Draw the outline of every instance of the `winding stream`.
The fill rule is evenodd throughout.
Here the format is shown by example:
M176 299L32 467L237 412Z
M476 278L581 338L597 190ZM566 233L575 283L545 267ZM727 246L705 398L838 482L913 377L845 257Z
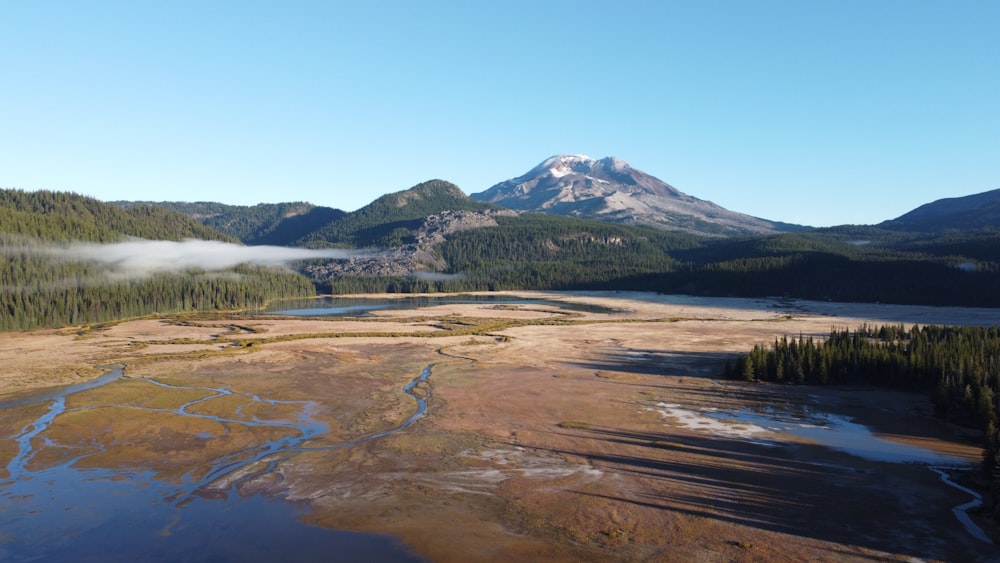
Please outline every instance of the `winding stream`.
M431 376L432 364L402 389L417 402L415 412L397 426L333 445L309 446L309 441L327 432L327 426L312 417L316 404L310 401L281 401L219 387L173 385L150 379L135 380L180 393L196 392L199 396L174 408L137 404L113 404L67 408L67 399L75 394L121 381L125 370L117 366L93 381L1 403L2 415L22 415L28 422L8 438L17 450L7 454L6 475L0 474L0 560L140 560L149 561L208 560L272 561L277 560L327 560L332 552L345 560L420 561L392 537L330 530L304 525L299 518L302 507L261 495L244 496L239 486L255 478L270 476L277 464L301 452L346 448L403 430L426 413L426 399L415 390ZM205 464L195 464L179 479L163 479L150 464L116 461L114 447L124 451L132 445L92 439L76 444L62 443L55 425L72 416L107 408L121 409L121 418L137 410L149 415L174 416L218 430L194 436L207 443L258 430L263 437L248 447L228 450ZM243 401L227 416L198 412L208 401L233 397ZM282 419L272 419L253 414L259 407L284 409Z

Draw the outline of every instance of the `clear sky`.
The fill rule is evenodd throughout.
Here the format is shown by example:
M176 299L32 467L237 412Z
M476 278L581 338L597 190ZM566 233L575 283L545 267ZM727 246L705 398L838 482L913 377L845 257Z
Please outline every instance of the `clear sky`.
M1000 188L1000 1L849 0L445 1L202 1L0 0L0 187L71 191L103 199L217 201L236 205L299 200L352 211L378 197L436 177L451 181L470 194L524 173L549 156L562 153L615 156L691 195L758 217L819 226L881 222L927 202Z

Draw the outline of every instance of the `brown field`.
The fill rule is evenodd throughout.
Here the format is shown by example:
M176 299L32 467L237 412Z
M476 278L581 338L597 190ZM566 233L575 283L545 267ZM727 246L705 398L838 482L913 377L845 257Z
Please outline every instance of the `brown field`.
M568 313L546 306L449 305L410 311L380 311L373 320L331 320L170 317L129 321L105 326L0 334L0 402L45 386L85 381L100 372L94 366L125 363L128 379L71 396L74 406L94 406L56 418L48 438L63 446L39 455L33 463L57 463L102 440L133 446L104 446L87 463L118 467L150 467L169 480L281 431L219 425L132 407L174 408L201 395L196 390L158 388L144 379L185 386L225 387L239 394L210 399L191 407L205 413L281 420L298 412L285 404L246 408L245 393L289 401L316 401L314 416L330 429L308 446L336 444L395 426L413 412L414 402L400 390L429 364L435 365L428 383L419 387L428 399L428 415L401 432L344 449L301 452L278 465L275 474L248 480L243 492L280 495L309 504L309 522L336 528L394 534L419 554L435 561L803 561L988 561L1000 559L1000 549L969 536L950 510L970 499L923 466L871 462L792 437L775 446L692 427L663 412L662 403L694 411L751 409L766 406L791 412L806 406L852 417L884 437L976 462L982 451L969 435L933 419L925 397L871 389L805 388L718 380L724 359L782 335L826 335L833 328L885 323L995 324L999 315L992 310L685 297L622 293L558 293L549 298L606 305L620 310L612 314ZM5 420L0 435L0 461L11 458L12 435L27 418ZM978 471L955 474L966 486L981 486ZM996 524L972 514L986 533L997 539Z

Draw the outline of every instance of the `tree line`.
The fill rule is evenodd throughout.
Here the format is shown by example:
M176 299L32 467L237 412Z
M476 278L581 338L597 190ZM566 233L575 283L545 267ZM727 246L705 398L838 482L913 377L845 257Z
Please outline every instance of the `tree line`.
M70 241L108 242L120 240L125 236L156 240L177 240L191 238L237 242L234 238L226 236L184 215L159 206L143 205L125 209L70 192L34 191L0 189L0 232L49 241Z
M161 273L154 276L131 279L109 278L101 269L85 264L57 264L29 259L13 258L0 268L0 330L22 330L43 327L55 327L109 321L152 314L199 310L223 310L260 308L273 298L312 296L316 293L313 285L304 277L290 272L262 267L239 266L227 274L192 271L174 274Z
M747 354L740 355L723 369L725 376L734 379L799 384L834 384L875 385L929 394L937 415L950 421L980 429L983 436L983 467L991 482L993 497L991 509L995 515L1000 515L1000 405L996 399L1000 386L1000 327L917 326L907 329L901 325L886 325L875 327L865 325L852 332L846 329L832 331L826 340L818 341L809 336L782 337L769 346L757 345Z
M928 233L898 231L875 226L844 226L767 236L705 237L639 226L609 223L548 214L524 213L516 217L496 217L499 226L454 233L432 251L433 259L419 258L431 269L447 275L447 281L407 277L367 277L363 275L315 280L319 292L345 293L362 289L379 292L456 291L514 289L615 289L748 297L783 296L821 300L1000 307L1000 246L996 227ZM207 203L174 204L176 208L250 244L266 243L361 248L392 248L409 244L427 216L447 210L482 210L492 206L471 200L452 184L437 180L382 197L351 214L302 204L277 204L240 208Z
M320 292L345 293L362 286L376 292L504 290L523 289L554 290L613 289L714 296L755 297L781 296L818 300L973 306L1000 306L1000 263L988 260L987 241L966 241L958 248L951 237L941 243L950 249L980 250L980 258L951 254L942 249L938 255L897 248L901 240L875 247L850 244L828 234L794 234L736 239L712 240L643 227L619 225L556 216L526 213L515 217L496 216L499 226L455 233L435 249L437 259L446 266L442 272L453 276L449 282L431 283L403 278L356 279L345 277L317 282Z
M107 268L96 264L54 257L45 249L71 241L104 243L120 241L130 237L158 240L177 240L192 238L229 241L233 240L181 214L161 207L141 206L125 209L75 194L61 192L0 190L0 330L18 330L106 321L155 313L168 313L188 310L261 308L269 299L315 295L315 288L304 276L284 270L245 266L227 272L215 273L194 270L181 273L125 278L111 274Z

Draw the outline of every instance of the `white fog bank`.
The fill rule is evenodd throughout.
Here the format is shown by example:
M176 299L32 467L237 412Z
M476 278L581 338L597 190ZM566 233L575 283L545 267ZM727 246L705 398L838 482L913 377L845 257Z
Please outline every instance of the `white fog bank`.
M364 255L355 251L340 249L313 249L271 246L245 246L224 242L187 239L179 242L169 241L137 240L108 244L86 243L74 243L64 246L43 248L42 252L64 260L94 262L107 265L117 273L128 275L146 275L168 272L180 272L192 269L211 271L227 270L240 264L268 266L286 266L292 262L311 259L345 259Z

